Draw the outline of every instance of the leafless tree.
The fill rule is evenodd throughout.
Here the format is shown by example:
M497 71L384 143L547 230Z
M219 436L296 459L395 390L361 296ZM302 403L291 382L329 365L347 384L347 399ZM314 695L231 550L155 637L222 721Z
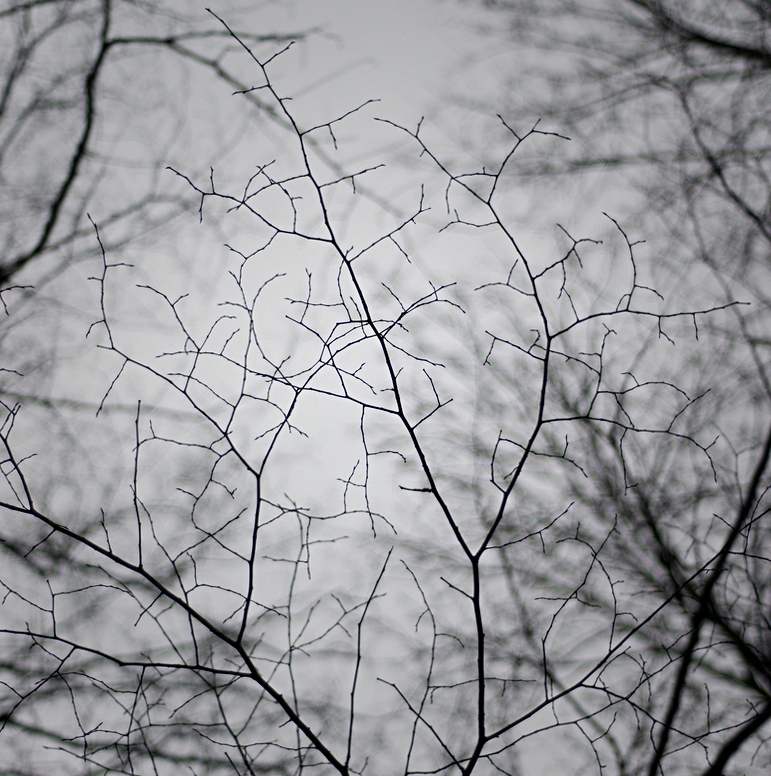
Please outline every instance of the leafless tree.
M373 121L370 103L337 117L307 118L271 77L286 48L266 54L223 22L221 27L241 50L242 96L272 109L284 133L255 137L240 185L219 184L217 173L174 167L179 191L194 192L203 224L213 221L230 231L227 272L196 285L149 260L131 265L109 249L112 223L93 220L91 351L75 365L101 390L96 421L61 406L70 433L51 436L48 405L4 400L2 427L2 737L10 754L0 766L7 773L223 773L292 772L517 773L548 767L602 773L614 759L622 771L647 735L661 742L655 698L671 675L685 674L680 689L694 691L689 662L729 675L719 657L750 641L721 602L735 554L752 564L751 528L761 523L763 460L726 531L716 518L707 542L674 537L672 549L693 563L674 570L665 592L642 557L638 577L625 587L618 555L633 538L626 513L610 525L569 502L572 470L594 482L592 493L641 495L667 454L693 459L695 474L724 475L698 424L701 402L664 374L637 382L628 375L653 366L648 338L678 342L684 355L700 347L693 337L706 320L730 318L733 301L667 311L637 260L638 243L614 220L615 250L561 230L562 251L525 247L509 214L514 168L523 150L555 136L502 122L509 144L495 165L466 169L436 149L429 129ZM360 186L394 186L380 162L354 163L346 158L342 132L393 132L408 139L416 153L404 216L377 230L377 207ZM6 395L24 395L27 377L8 371ZM714 652L703 660L699 637L714 624ZM747 726L717 730L712 716L708 734L735 738ZM133 416L109 416L110 406L132 404ZM672 643L659 641L675 621L683 624ZM668 731L693 735L670 719Z
M91 230L84 213L98 206L102 222L110 225L115 248L130 235L133 240L180 213L184 203L161 192L158 183L162 160L180 156L190 98L184 86L193 77L199 90L208 78L238 88L244 88L227 59L231 40L210 23L210 18L179 2L137 2L130 0L5 0L0 9L2 44L0 58L0 176L5 193L0 214L3 224L0 288L5 289L31 262L41 264L40 275L56 272L65 263L77 262L90 248ZM251 43L298 39L299 31L286 35L241 33ZM268 110L263 112L264 120L276 119ZM125 170L131 170L129 186L124 180ZM199 142L195 153L206 153ZM198 156L196 164L209 161Z
M771 166L768 141L771 5L753 0L671 2L664 0L560 0L538 3L516 0L492 0L484 4L500 12L515 62L504 115L533 116L570 134L572 150L545 160L531 157L519 172L563 182L572 175L605 182L613 191L614 213L647 239L654 278L676 278L672 299L743 300L752 304L733 308L734 316L707 320L699 332L708 344L693 359L674 355L660 338L639 351L621 391L643 393L652 365L668 363L665 374L691 397L703 397L675 427L709 447L712 470L690 457L673 437L638 444L622 429L592 422L584 438L583 472L572 478L573 497L596 517L582 523L582 540L595 549L606 535L602 556L612 578L625 582L594 602L602 608L631 607L620 591L674 604L642 631L641 660L662 667L636 723L639 735L624 740L611 767L620 773L759 773L769 769L768 722L771 717L771 668L768 635L770 547L767 526L771 395L768 368ZM660 414L660 398L645 401L637 410ZM608 190L598 185L590 202L608 201ZM582 404L564 392L565 407L580 413ZM628 422L627 406L619 406L617 419Z

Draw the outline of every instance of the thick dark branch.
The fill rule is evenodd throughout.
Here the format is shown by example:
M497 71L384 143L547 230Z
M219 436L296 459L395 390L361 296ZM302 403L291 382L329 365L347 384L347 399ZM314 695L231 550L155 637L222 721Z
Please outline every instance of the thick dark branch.
M6 285L14 275L21 270L44 250L49 238L56 226L68 195L77 178L82 164L88 154L90 141L96 120L97 86L99 76L105 64L109 48L108 40L112 9L112 0L102 0L102 22L97 53L87 73L84 84L84 109L83 122L79 138L69 162L67 173L53 197L48 209L48 214L38 239L30 249L0 266L0 287Z
M682 653L676 679L673 685L666 714L662 723L662 727L648 771L649 776L656 776L659 771L661 760L665 756L670 734L682 700L687 679L696 648L701 636L701 629L713 605L712 600L713 590L725 567L730 553L755 508L761 481L766 472L771 454L771 428L770 428L736 517L722 546L715 558L715 562L705 584L700 592L699 608L694 614L687 643Z

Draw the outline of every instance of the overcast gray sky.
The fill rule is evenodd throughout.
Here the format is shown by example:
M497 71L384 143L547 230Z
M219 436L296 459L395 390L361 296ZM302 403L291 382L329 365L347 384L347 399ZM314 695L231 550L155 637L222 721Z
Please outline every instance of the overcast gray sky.
M490 39L476 34L475 27L483 12L477 4L440 0L327 0L320 2L298 0L268 5L258 12L268 28L288 27L301 29L317 27L329 34L315 37L306 46L304 73L300 77L310 86L326 86L317 92L329 100L332 92L346 102L375 98L382 99L382 109L396 120L412 120L435 109L444 95L457 88L462 91L473 86L474 74L461 75L463 61L490 47ZM227 12L228 1L217 5Z

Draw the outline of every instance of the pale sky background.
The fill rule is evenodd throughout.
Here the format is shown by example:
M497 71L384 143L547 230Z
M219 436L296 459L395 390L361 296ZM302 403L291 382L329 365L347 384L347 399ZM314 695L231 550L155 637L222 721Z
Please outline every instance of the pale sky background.
M331 81L337 93L355 99L381 98L384 109L397 120L416 118L432 109L451 88L469 86L468 79L458 79L463 58L491 48L490 38L479 35L474 28L485 14L476 3L462 3L446 0L300 0L292 2L270 4L263 12L268 24L274 19L299 27L319 27L338 38L319 37L308 44L308 70L318 72L318 82Z

